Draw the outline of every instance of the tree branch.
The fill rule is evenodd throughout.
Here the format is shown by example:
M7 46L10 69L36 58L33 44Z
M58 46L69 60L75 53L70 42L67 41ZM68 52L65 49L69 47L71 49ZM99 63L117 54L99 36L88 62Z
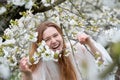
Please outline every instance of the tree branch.
M5 3L6 5L7 1L8 0L0 0L1 5L2 4Z
M1 24L0 27L1 27L0 30L0 35L4 34L3 33L3 28L5 30L8 26L9 28L9 21L12 19L18 19L22 16L19 15L19 12L27 11L26 10L23 5L21 8L20 6L13 6L9 8L5 14L1 15L0 16L0 24L1 22L5 24ZM32 10L34 10L33 14L38 13L36 12L41 12L39 13L47 11L60 4L66 1L67 0L57 0L52 4L50 6L46 7L42 4L41 0L37 0L36 3L38 7L39 5L39 8L33 7ZM0 3L5 3L6 0L0 0ZM5 17L2 17L3 16ZM7 21L6 22L6 20L7 20Z
M50 5L51 6L46 7L42 4L41 6L41 4L37 5L41 8L38 9L34 7L34 9L33 7L34 13L40 12L44 12L49 10L58 5L66 1L67 0L57 0L57 1Z

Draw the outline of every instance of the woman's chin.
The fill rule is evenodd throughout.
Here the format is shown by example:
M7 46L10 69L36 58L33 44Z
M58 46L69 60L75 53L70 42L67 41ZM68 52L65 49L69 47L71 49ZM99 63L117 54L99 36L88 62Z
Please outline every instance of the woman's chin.
M55 49L52 51L59 53L63 52L62 51L62 49Z

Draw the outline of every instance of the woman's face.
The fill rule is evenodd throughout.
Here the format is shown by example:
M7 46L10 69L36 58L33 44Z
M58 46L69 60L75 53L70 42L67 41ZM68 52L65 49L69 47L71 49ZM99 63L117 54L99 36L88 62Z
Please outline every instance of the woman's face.
M46 43L49 47L51 49L54 51L58 51L57 50L61 52L63 47L63 39L61 35L56 29L57 28L52 27L48 27L43 33L43 41L44 39Z

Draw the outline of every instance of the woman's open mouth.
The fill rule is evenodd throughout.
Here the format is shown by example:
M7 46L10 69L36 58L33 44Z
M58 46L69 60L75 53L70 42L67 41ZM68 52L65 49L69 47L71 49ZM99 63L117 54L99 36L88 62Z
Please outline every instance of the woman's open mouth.
M52 48L54 50L59 50L60 46L60 42L59 44L53 45Z

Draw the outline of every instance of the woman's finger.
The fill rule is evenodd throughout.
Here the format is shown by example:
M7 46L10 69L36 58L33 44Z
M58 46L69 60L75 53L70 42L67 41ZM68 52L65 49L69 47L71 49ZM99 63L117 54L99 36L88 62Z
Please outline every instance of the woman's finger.
M87 43L87 39L90 37L86 34L84 33L79 35L77 36L79 37L77 37L80 43L82 44L86 44Z

